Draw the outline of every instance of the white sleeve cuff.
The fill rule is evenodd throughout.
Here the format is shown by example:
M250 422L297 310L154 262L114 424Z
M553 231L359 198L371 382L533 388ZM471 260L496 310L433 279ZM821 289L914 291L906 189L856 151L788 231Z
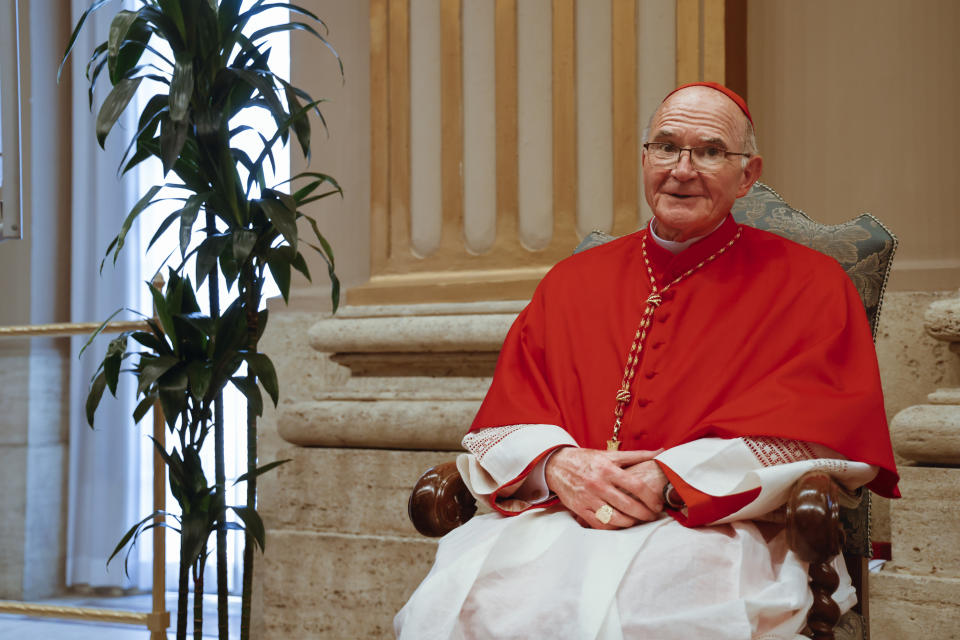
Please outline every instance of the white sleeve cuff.
M505 485L511 484L527 473L526 480L514 496L526 502L532 498L539 503L549 498L544 469L546 457L530 470L531 464L546 452L561 446L579 446L572 436L564 429L556 425L532 424L490 428L467 434L463 440L463 446L471 453L458 456L457 464L463 478L471 492L479 498L489 496Z
M530 472L526 476L517 490L513 495L514 498L523 500L533 505L542 503L553 497L546 480L545 471L546 464L556 451L556 449L544 456Z
M819 444L771 437L730 438L705 438L692 441L667 450L656 456L656 460L667 467L695 490L714 497L728 497L759 489L759 493L750 503L733 513L712 522L714 524L759 517L785 504L791 486L805 473L814 470L826 471L843 485L851 489L867 483L877 474L877 467L864 463L847 460L831 449Z

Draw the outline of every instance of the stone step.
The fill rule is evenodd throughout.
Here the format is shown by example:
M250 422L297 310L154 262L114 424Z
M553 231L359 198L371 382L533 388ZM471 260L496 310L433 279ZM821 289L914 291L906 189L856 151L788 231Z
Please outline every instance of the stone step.
M870 640L941 640L960 639L960 579L934 576L919 576L900 571L888 564L883 571L870 574Z

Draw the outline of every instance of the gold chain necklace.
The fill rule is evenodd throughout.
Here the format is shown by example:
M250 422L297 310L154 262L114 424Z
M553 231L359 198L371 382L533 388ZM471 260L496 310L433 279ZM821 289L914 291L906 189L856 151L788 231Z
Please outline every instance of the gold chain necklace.
M728 250L741 235L741 230L738 226L737 232L729 242L717 251L694 266L659 290L651 268L646 249L647 234L642 238L641 249L651 288L644 311L628 354L624 372L620 387L616 394L615 416L612 437L607 443L607 450L619 450L620 443L619 435L625 410L631 399L630 389L650 325L655 312L662 301L662 294L691 274L713 261Z

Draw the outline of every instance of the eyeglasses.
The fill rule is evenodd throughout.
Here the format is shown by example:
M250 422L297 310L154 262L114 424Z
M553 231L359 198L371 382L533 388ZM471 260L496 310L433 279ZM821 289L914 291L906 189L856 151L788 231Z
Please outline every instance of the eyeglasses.
M680 147L672 143L651 142L643 144L651 162L657 166L672 167L676 166L679 162L682 152L688 151L691 163L694 169L701 172L713 172L722 168L728 156L734 155L750 157L750 153L730 152L720 147L711 145L698 147Z

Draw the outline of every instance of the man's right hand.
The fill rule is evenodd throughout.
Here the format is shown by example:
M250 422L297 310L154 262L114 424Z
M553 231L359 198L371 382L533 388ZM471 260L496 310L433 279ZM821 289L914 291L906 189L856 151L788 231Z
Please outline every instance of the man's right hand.
M545 467L547 485L563 504L588 526L599 529L620 529L656 519L663 510L662 488L666 480L654 461L649 463L647 473L628 472L627 468L650 460L661 451L605 451L572 447L566 447L553 453ZM595 512L605 503L614 509L608 524L600 523Z

